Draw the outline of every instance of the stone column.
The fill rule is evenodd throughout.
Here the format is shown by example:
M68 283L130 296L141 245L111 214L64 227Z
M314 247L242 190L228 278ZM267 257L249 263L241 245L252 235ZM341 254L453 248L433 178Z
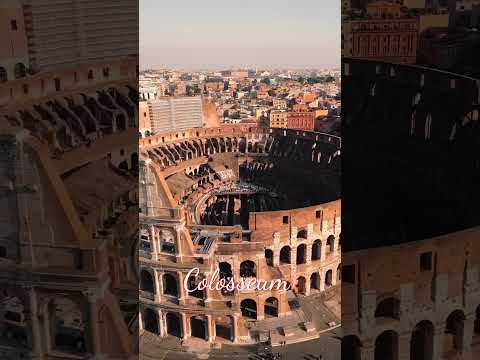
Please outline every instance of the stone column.
M443 339L444 335L445 323L440 323L442 324L435 324L435 327L433 337L433 353L432 358L435 359L442 360L443 358Z
M185 313L180 313L181 317L182 327L181 331L182 339L186 339L191 336L190 328L187 317Z
M159 309L158 312L159 333L159 335L162 337L166 336L167 332L165 320L163 311Z
M160 251L157 236L155 231L155 227L153 226L154 225L150 226L150 237L153 255L153 259L156 260L158 259L158 254Z
M207 315L207 330L208 330L207 334L207 338L209 342L213 342L215 340L216 336L216 331L215 327L214 318L212 315Z
M142 334L144 329L143 322L143 312L140 308L140 310L138 314L139 331L139 335L141 335Z
M264 303L263 299L258 298L260 299L256 300L257 304L257 320L263 320L264 318Z
M38 315L38 306L37 295L34 287L28 286L26 289L28 293L29 297L29 318L30 328L32 339L32 349L34 353L34 358L40 360L44 358L42 348L42 339L39 320Z
M319 270L320 281L320 285L319 288L320 288L320 292L323 292L325 289L325 279L326 273L325 271Z
M178 288L179 298L178 298L180 305L184 305L185 304L186 294L186 290L185 290L183 282L184 282L184 275L182 271L178 272Z
M311 291L311 286L310 277L305 277L305 296L309 296Z
M323 241L321 241L320 250L320 261L322 264L325 260L326 253L327 249L326 239Z
M311 242L306 245L306 264L311 264L312 258L312 244Z
M471 314L467 314L464 323L463 341L462 346L462 360L471 360L472 358L472 345L471 347L474 331L475 313Z
M97 303L100 296L98 289L93 288L89 289L84 293L88 300L89 306L89 312L90 324L89 324L91 332L93 348L95 358L98 358L102 356L101 342L100 335L98 313L98 305Z
M364 360L374 360L374 344L370 341L368 342L364 342L361 348L361 359Z
M231 340L234 344L235 343L237 342L238 332L238 326L239 316L235 315L234 315L232 319L232 336Z
M275 267L280 265L280 250L276 249L273 252L273 266L275 266Z
M162 278L162 273L158 272L157 270L153 269L154 278L155 292L155 302L160 303L162 300L163 289Z
M332 270L332 286L335 286L337 282L337 267L334 267L330 270Z
M398 360L410 360L410 344L411 334L409 333L403 333L405 334L400 334L398 340Z

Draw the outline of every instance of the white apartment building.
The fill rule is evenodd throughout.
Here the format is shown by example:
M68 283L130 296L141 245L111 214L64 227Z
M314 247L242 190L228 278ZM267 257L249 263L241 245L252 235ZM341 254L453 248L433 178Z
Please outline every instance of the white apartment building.
M36 70L54 69L59 66L73 64L89 63L99 61L117 60L123 57L138 56L138 0L118 0L114 1L104 0L23 0L25 24L28 41L29 54L31 66Z
M148 102L150 115L152 124L152 131L155 133L166 131L179 130L190 128L203 127L203 108L201 96L196 96L194 97L162 97Z

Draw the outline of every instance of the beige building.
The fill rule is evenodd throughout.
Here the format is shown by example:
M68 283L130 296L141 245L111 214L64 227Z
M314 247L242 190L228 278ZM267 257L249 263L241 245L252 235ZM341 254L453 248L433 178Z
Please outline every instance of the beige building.
M163 97L148 102L151 119L152 130L156 133L167 131L199 127L203 127L203 102L201 96L188 97Z
M272 111L270 114L270 127L275 128L287 128L288 118L288 113L284 111Z

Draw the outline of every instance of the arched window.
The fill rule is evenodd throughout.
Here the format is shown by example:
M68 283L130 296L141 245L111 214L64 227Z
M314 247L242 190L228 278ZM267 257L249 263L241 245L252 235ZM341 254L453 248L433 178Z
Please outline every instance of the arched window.
M383 300L378 304L375 313L375 317L384 317L396 319L399 319L400 315L400 303L398 299L391 297Z
M4 67L0 67L0 83L8 81L8 74L5 68Z
M256 277L256 266L254 262L249 260L245 261L243 261L240 265L240 276L243 277Z
M16 79L22 78L26 76L26 68L24 64L22 63L17 63L14 68L14 72L15 78Z

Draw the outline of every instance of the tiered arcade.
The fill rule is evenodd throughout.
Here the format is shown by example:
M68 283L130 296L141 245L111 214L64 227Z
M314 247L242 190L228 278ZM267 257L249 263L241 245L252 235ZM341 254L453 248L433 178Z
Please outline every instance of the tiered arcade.
M196 338L209 343L250 343L259 341L261 336L249 330L253 324L268 318L288 316L292 311L289 297L306 296L336 288L340 274L340 203L339 198L340 138L326 134L260 128L242 125L227 125L217 128L194 129L159 134L140 140L140 271L141 329L162 337L171 335L184 339ZM209 279L217 268L221 277L246 278L289 281L293 292L275 289L258 291L236 290L232 291L212 289L189 292L184 288L185 277L192 268L199 268L201 277ZM218 201L219 193L225 194L217 214L225 220L221 225L212 225L211 217L203 216L208 206ZM250 195L256 189L264 193L260 200ZM308 332L316 332L311 324L305 321ZM282 200L270 201L268 196L282 196ZM187 284L192 290L197 285L193 282ZM306 187L311 196L305 197Z

